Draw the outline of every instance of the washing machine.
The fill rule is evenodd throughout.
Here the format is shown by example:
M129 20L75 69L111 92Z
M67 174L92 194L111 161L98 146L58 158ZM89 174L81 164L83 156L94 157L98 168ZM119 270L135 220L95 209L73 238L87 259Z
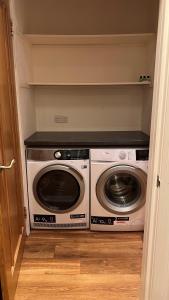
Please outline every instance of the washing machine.
M26 152L27 162L27 177L28 185L29 207L31 228L36 229L81 229L89 228L89 149L44 149L28 148Z
M129 148L119 149L91 149L91 211L90 226L91 230L102 231L142 231L144 228L145 207L146 197L147 176L148 166L148 158L149 152L148 148L133 149Z

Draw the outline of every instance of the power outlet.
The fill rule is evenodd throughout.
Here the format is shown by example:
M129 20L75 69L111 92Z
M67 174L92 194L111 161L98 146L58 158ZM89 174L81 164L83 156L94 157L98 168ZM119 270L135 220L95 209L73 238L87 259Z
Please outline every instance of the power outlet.
M68 117L67 116L59 115L55 115L54 118L54 122L57 123L68 123Z

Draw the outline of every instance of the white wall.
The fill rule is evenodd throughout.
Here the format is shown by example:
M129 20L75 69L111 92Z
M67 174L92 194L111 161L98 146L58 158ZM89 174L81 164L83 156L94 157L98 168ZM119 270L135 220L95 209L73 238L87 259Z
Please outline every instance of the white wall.
M134 33L155 32L156 30L158 0L105 0L60 0L62 1L54 0L23 0L25 13L24 18L25 26L24 31L27 33L56 34L91 34L126 33Z
M143 101L142 120L142 131L148 134L150 134L151 119L152 105L153 89L153 88L151 89L146 89L144 92L144 97L145 101Z
M24 15L25 10L25 6L24 1L20 0L5 0L6 3L9 4L10 8L10 12L11 16L12 24L13 31L18 33L24 31L25 25L25 13Z
M32 45L31 48L32 82L37 83L56 83L60 84L83 83L90 83L97 82L95 83L128 82L137 82L141 74L149 74L149 63L147 63L147 56L146 54L149 41L146 42L141 38L135 41L133 37L133 41L119 41L116 45L116 42L111 44L86 45ZM155 37L149 37L150 41Z
M144 96L145 100L143 105L142 120L142 130L146 133L150 134L151 118L152 106L153 92L153 88L151 89L145 89L144 92ZM147 53L147 62L146 62L149 67L152 84L153 86L154 84L154 69L155 65L156 49L156 40L152 40L148 45L147 49L146 47Z
M36 87L34 93L36 108L37 131L52 131L57 130L64 131L69 130L67 131L76 130L74 131L86 130L90 131L95 130L140 130L142 122L142 114L143 92L142 87L100 87ZM62 115L68 117L68 123L62 124L55 124L54 119L55 115Z

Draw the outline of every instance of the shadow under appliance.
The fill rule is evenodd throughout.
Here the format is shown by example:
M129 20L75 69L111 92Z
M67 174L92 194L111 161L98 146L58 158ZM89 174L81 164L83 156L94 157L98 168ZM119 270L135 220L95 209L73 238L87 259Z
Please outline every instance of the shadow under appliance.
M89 227L89 149L45 149L27 148L27 173L28 187L29 205L31 228L47 229L81 229Z
M91 152L91 222L90 226L91 230L106 231L140 231L144 229L145 204L146 198L147 175L148 165L148 148L136 149L127 149L92 149Z

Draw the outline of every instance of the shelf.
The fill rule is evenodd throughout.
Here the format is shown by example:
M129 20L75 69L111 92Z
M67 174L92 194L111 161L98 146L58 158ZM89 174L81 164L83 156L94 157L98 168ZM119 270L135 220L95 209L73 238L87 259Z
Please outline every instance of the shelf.
M30 79L29 86L37 86L35 85L44 86L116 86L151 86L151 82L138 82L133 80L136 79L142 74L146 74L152 76L151 68L152 62L152 55L150 55L155 39L156 35L152 33L145 33L141 34L99 35L25 35L26 38L30 47ZM150 62L150 69L149 66L149 60Z
M52 35L46 35L26 34L24 35L27 40L33 45L102 45L123 44L133 44L131 43L138 44L138 43L145 44L149 42L154 39L155 39L156 35L153 33L144 33L140 34L121 34L109 35L111 34L105 35Z
M48 83L36 82L38 83L32 82L27 83L31 86L147 86L151 87L152 85L152 83L148 81L146 82L111 82L99 83L95 82L77 83L56 83L52 82Z

